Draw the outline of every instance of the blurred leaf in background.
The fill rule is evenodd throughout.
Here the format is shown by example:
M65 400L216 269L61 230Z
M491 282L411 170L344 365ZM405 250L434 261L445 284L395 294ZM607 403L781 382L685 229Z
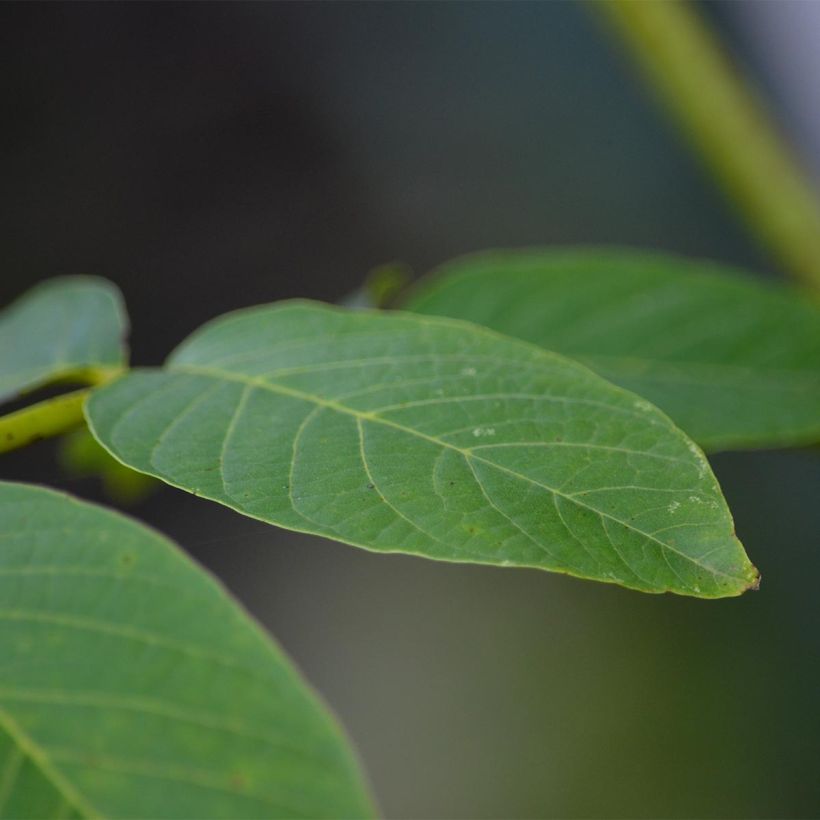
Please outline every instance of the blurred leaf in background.
M56 455L58 463L69 478L98 477L107 496L119 504L125 506L134 506L143 501L159 487L158 482L154 478L129 468L113 457L98 443L88 429L84 427L66 435L59 441Z

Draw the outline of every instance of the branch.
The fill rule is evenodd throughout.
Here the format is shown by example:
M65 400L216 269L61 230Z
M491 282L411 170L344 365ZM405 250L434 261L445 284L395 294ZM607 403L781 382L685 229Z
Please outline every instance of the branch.
M799 165L759 97L749 87L696 10L684 0L609 0L595 4L595 8L607 14L614 28L724 188L759 237L792 274L804 284L820 291L820 204L806 173Z
M84 423L83 406L90 389L81 389L40 402L4 416L0 417L0 454L23 447L40 439L55 436L69 431Z

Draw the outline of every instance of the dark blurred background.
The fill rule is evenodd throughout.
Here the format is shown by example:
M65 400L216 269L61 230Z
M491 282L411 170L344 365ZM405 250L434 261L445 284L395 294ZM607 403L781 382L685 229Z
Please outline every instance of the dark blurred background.
M2 257L0 301L7 302L41 278L77 272L104 275L122 287L133 319L133 361L153 365L201 322L233 308L299 295L335 302L377 264L400 259L419 273L455 254L496 245L611 243L647 246L743 264L761 275L776 275L644 89L589 8L579 3L379 3L3 4L0 8L0 153ZM718 602L649 596L539 572L460 566L378 555L277 530L167 487L130 512L168 533L220 576L282 643L339 714L359 748L387 817L813 817L820 814L820 621L817 608L820 457L816 451L724 454L713 459L749 553L764 574L760 593ZM760 84L810 165L820 168L820 3L712 3L703 8ZM3 459L1 477L37 481L102 500L97 482L65 479L56 466L52 443Z

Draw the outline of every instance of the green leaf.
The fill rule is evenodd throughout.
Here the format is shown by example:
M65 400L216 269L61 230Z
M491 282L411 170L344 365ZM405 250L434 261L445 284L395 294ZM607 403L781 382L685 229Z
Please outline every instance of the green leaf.
M34 287L5 309L0 316L0 401L59 379L96 382L106 372L120 367L125 363L126 353L123 341L127 330L127 320L118 289L108 281L92 277L67 277L48 280Z
M731 516L702 452L663 415L643 400L612 385L570 360L469 324L399 313L377 313L296 302L241 311L206 325L179 347L163 369L136 371L94 392L85 407L93 433L123 463L261 520L379 551L412 553L442 560L543 568L653 592L669 591L708 597L740 594L758 579L734 534Z
M217 582L165 538L124 516L43 488L0 482L0 513L3 522L0 553L0 817L135 817L166 818L357 817L371 814L354 761L336 724L279 650Z
M578 359L608 379L647 398L669 415L701 445L710 450L744 447L793 445L820 441L820 309L786 288L767 285L718 264L687 261L668 255L622 250L526 250L489 252L457 259L441 268L415 290L405 307L418 312L467 319Z

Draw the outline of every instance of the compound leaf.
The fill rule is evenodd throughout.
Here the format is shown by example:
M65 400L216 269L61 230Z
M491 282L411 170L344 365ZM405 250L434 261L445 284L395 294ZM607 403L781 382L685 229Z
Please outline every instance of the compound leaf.
M542 568L653 592L670 591L704 597L735 595L756 584L757 575L734 534L731 516L703 453L657 409L566 358L466 323L406 314L343 310L305 301L240 311L206 325L180 346L162 369L136 371L93 392L85 408L93 432L109 451L129 466L265 521L379 551L412 553L443 560Z
M0 400L7 399L55 380L72 378L81 381L97 381L93 374L121 367L126 359L124 339L127 328L127 320L119 291L112 283L96 277L64 277L48 280L34 287L6 308L0 316Z
M0 817L198 817L359 817L372 814L356 766L338 727L279 650L220 585L165 538L124 516L43 488L0 482L0 515L3 523L0 544L0 647Z
M639 394L659 406L703 447L714 450L743 447L793 445L820 441L820 309L784 287L770 286L718 264L688 261L667 255L621 250L532 250L488 252L458 259L442 267L415 290L404 307L417 312L466 319L578 359L609 380Z

